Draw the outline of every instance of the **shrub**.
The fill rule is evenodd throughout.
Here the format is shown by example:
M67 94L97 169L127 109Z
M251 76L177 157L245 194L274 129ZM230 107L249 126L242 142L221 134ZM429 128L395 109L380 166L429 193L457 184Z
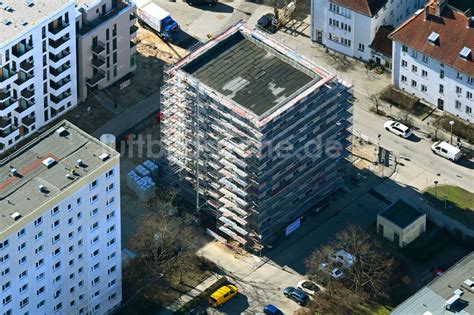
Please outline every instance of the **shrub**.
M385 101L403 109L410 111L418 100L417 98L402 91L395 89L391 84L380 93L380 98Z
M461 138L469 143L474 144L474 125L467 122L456 117L449 115L445 115L435 123L435 127L441 128L449 132L450 132L451 128L449 121L454 121L453 130L453 135Z

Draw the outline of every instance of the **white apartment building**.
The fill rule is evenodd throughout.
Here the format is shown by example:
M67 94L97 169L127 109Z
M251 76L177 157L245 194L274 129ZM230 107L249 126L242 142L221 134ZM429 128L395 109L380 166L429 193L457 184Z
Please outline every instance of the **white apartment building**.
M474 50L474 19L443 1L433 2L390 35L393 40L393 57L394 63L392 75L392 80L395 87L414 95L440 109L455 115L470 122L474 122L474 63L472 50Z
M77 41L77 56L78 96L81 101L85 100L89 93L98 89L107 87L125 77L136 69L136 38L138 27L136 26L137 18L135 14L136 6L128 1L120 0L76 0L76 8L78 13L76 19Z
M73 1L57 0L2 0L0 6L0 153L8 149L27 136L32 132L40 128L72 107L77 104L76 62L75 18L76 14Z
M121 243L119 153L67 122L63 121L18 150L0 163L0 315L35 314L110 314L121 302Z
M418 10L428 0L312 0L311 8L312 24L311 36L313 41L323 44L330 49L361 60L367 61L371 59L391 70L391 43L387 36L391 28L401 24ZM376 40L379 31L381 32Z

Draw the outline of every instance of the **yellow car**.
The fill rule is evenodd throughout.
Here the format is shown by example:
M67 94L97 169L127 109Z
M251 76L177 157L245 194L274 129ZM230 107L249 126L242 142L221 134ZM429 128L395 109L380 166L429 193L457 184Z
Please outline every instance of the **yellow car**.
M232 298L238 293L238 288L234 285L230 284L221 287L209 296L209 304L213 307L217 307L225 303Z

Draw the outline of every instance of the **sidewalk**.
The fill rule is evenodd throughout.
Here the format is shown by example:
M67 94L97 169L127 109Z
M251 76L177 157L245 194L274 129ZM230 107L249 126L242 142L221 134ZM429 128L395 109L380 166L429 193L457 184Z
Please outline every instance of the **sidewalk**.
M106 133L109 133L118 136L137 125L148 117L159 111L160 107L160 89L149 96L140 101L135 105L125 110L103 125L93 132L93 136L97 137L97 138Z
M176 312L187 303L197 297L203 292L213 285L223 277L220 275L212 275L198 285L194 288L186 293L182 295L165 309L159 312L159 315L166 315L173 314Z

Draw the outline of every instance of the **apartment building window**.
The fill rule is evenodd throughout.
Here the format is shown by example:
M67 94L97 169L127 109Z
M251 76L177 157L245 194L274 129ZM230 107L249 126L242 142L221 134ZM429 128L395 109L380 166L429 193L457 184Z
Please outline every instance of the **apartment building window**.
M35 265L36 265L36 268L39 268L44 265L44 260L43 258L41 259L38 261L37 261Z
M428 78L428 72L426 70L422 70L422 76L426 78L427 76Z
M462 88L458 86L456 86L456 92L457 94L461 94L462 92Z
M97 188L97 182L98 184L97 180L95 180L89 184L89 189L91 190L95 188L96 186Z
M109 40L110 36L110 32L108 28L106 30L106 40Z
M134 53L130 55L130 67L134 67L136 64L136 53Z
M467 77L467 83L473 85L474 83L474 78L472 77Z
M115 211L113 211L107 214L107 220L109 220L115 217Z
M95 208L90 214L91 218L92 217L98 214L98 208Z
M114 203L114 197L113 196L109 198L106 202L106 206L108 206Z
M4 262L8 261L9 257L9 254L7 254L3 256L0 256L0 263L4 263Z
M27 271L25 270L19 274L19 279L21 280L27 276Z
M94 286L100 283L100 276L96 276L98 277L94 278L94 281L93 279L91 283L92 285L93 286Z
M90 230L91 232L96 230L97 229L99 225L98 222L96 222L92 224L90 228Z
M116 252L112 252L111 254L107 256L107 260L111 260L112 259L116 256Z
M68 225L72 225L73 223L73 218L72 217L68 219Z
M18 237L19 238L24 237L22 236L26 235L26 231L24 227L23 229L22 229L17 233Z
M55 304L54 310L55 312L59 312L62 308L62 302L58 303L56 306Z
M20 301L20 308L22 308L28 305L29 301L29 298L28 297Z
M106 176L107 179L113 176L114 174L114 170L112 169L108 171L105 176Z
M114 300L116 298L117 294L116 293L112 293L114 294L111 294L108 298L109 301Z
M60 234L56 234L53 238L52 240L52 244L54 244L60 240Z
M40 274L36 276L36 280L39 281L43 279L44 279L45 275L45 273L43 272L41 273Z
M1 250L9 246L9 241L8 239L2 242L0 242L0 250Z
M112 246L114 243L115 245L116 239L114 238L110 240L107 244L108 247Z
M10 281L7 282L2 285L2 291L4 291L8 289L9 287L10 289L11 283Z
M115 23L113 26L112 35L113 37L117 36L117 26Z
M26 263L27 258L25 257L27 256L23 256L20 260L19 258L18 264L21 265L25 263Z
M92 246L93 245L98 242L99 238L99 236L95 236L91 241Z
M40 301L37 305L37 309L38 309L45 305L45 300Z
M115 272L116 270L116 266L115 265L113 266L112 267L108 269L108 273L110 276L110 274Z
M42 246L44 245L42 245L38 246L35 250L35 254L38 254L42 252L44 247Z
M97 201L98 199L98 195L97 194L93 196L90 198L90 203L93 203Z
M472 92L467 91L466 94L466 98L468 99L472 99L473 94L472 93Z
M91 272L95 271L96 270L100 267L100 263L96 263L92 268L91 266Z
M114 38L112 41L112 49L115 50L117 49L117 38Z
M118 60L117 56L117 52L115 52L117 51L113 52L113 56L112 60L113 64L116 64Z
M439 87L439 93L442 94L444 93L444 85L440 84Z
M428 63L429 61L429 57L425 55L423 55L422 60L424 63Z
M440 77L442 80L445 76L445 74L444 70L440 70Z
M412 57L416 59L417 59L418 54L416 50L413 49L412 53Z
M79 205L82 203L82 199L79 197L78 199L77 197L76 204Z
M54 229L58 227L60 222L59 218L58 220L55 220L52 225L53 230Z
M2 276L2 277L10 273L10 268L8 268L4 269L4 270L0 272L0 276Z
M60 268L61 264L61 262L56 262L53 267L53 271L55 271Z
M92 254L91 252L91 257L95 257L99 255L99 249L95 250Z
M37 290L37 294L38 296L45 292L45 286L42 286L41 288Z
M427 86L423 85L421 85L421 91L423 92L427 92Z
M114 231L115 229L115 225L113 225L107 229L107 232L108 234Z
M408 64L406 60L402 60L402 67L407 68Z
M114 65L113 70L113 77L116 77L117 75L117 68L118 70L117 65Z
M457 72L457 79L458 79L462 80L462 76L460 72Z
M470 115L472 114L472 107L468 106L466 106L466 113Z
M458 100L456 100L455 103L455 108L459 110L461 109L462 105L460 101Z
M53 216L59 213L59 207L57 206L53 208L51 212L52 216Z
M109 288L115 285L116 283L116 279L114 279L108 283L108 288Z
M42 217L40 217L34 221L34 225L35 227L39 226L42 222Z
M412 66L412 72L417 73L417 66L413 65Z
M417 87L417 82L414 80L411 81L411 86L415 88Z
M25 292L28 288L28 284L26 283L22 285L19 290L19 293L21 293Z
M5 299L4 297L2 301L4 306L11 302L12 301L12 297L13 296L9 295L5 297Z
M406 45L402 45L402 51L404 52L408 52L408 47Z

